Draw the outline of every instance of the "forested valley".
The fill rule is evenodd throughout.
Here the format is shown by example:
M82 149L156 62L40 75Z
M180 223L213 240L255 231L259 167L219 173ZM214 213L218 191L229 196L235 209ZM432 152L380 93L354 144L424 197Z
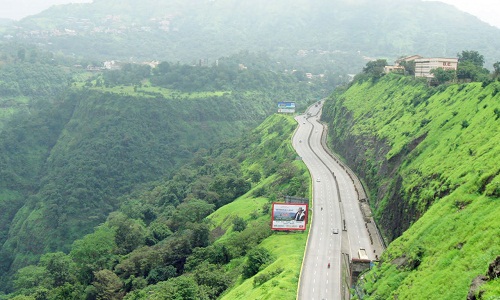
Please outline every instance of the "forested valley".
M298 72L289 72L278 68L268 57L245 52L220 59L216 66L193 66L162 62L155 68L146 65L124 64L117 70L89 72L63 56L51 55L38 48L3 48L0 89L2 94L0 176L1 244L2 291L34 296L41 293L52 299L58 299L63 292L96 297L100 289L84 292L100 275L107 277L112 270L127 287L119 288L121 294L183 274L187 257L198 247L207 247L215 240L209 223L202 222L210 213L249 191L253 187L279 170L280 176L257 191L258 195L281 196L280 189L291 189L287 194L306 194L307 187L302 187L304 180L298 180L290 147L282 145L291 131L291 125L278 125L266 130L265 134L274 135L267 140L252 129L274 112L278 101L295 101L300 108L324 96L329 84L326 79L310 80ZM223 263L228 263L232 258L244 256L253 244L246 243L242 248L224 254ZM149 262L138 269L128 270L133 255L150 255ZM245 154L267 160L248 169L241 166L247 159ZM248 229L264 231L255 235L257 243L269 233L267 225ZM257 146L265 142L266 153L260 153ZM263 213L260 207L252 218L258 220ZM284 154L272 153L279 148L284 148ZM240 228L246 220L238 220ZM157 257L164 257L161 266ZM190 167L183 164L193 160ZM125 269L117 271L118 264Z

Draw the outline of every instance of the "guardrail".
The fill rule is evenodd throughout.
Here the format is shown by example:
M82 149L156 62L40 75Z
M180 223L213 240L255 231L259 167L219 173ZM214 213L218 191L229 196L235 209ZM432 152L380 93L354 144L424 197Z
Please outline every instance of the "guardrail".
M340 159L336 154L331 151L327 144L327 138L328 126L325 124L323 124L323 130L321 139L321 143L323 148L328 154L333 159L344 169L352 181L356 192L358 197L358 201L365 220L365 227L367 228L370 238L372 245L373 243L373 236L372 232L373 230L382 248L383 252L387 247L384 239L383 239L378 226L372 216L368 201L368 197L365 189L363 185L352 169L340 160ZM374 228L371 231L367 223L372 223ZM335 175L334 177L336 182Z

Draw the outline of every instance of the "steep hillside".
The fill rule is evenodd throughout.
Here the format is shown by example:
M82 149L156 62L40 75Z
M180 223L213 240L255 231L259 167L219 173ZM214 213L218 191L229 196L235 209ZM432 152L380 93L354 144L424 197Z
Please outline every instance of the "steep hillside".
M306 197L310 194L310 178L304 164L297 159L289 140L297 123L291 116L273 115L245 137L228 142L221 147L199 151L193 160L183 166L170 178L157 181L122 198L122 205L91 233L73 243L68 254L60 252L44 254L38 263L20 269L15 276L9 278L13 284L13 292L4 299L45 295L46 299L195 299L243 298L295 299L298 277L307 234L282 233L272 234L269 226L271 201L283 201L283 195Z
M0 221L0 262L1 273L8 274L27 264L36 262L43 253L59 250L68 251L73 241L90 232L122 204L120 197L147 183L168 176L201 149L212 149L247 132L276 110L276 101L288 100L297 101L298 109L321 97L326 84L301 81L295 75L268 69L269 63L260 56L254 64L247 54L234 59L222 58L217 66L201 67L163 63L153 71L149 66L125 65L122 70L88 73L80 69L63 68L74 78L52 85L50 80L56 81L60 78L50 72L52 68L40 68L40 78L47 78L36 82L27 81L27 76L20 76L31 71L29 64L18 66L18 76L5 77L4 89L19 83L26 83L22 90L15 90L16 94L1 97L6 112L0 119L2 126L0 133L0 179ZM38 98L29 94L33 89L46 89ZM239 63L244 63L248 68L239 69Z
M244 50L269 53L281 60L287 59L296 61L296 66L306 61L311 69L311 57L324 64L316 71L322 72L326 69L352 73L357 72L364 64L364 57L386 57L391 61L401 56L416 54L427 56L455 56L460 51L466 49L476 49L485 55L488 68L494 63L493 58L499 56L500 31L453 7L439 2L412 0L401 1L385 0L322 0L318 1L296 0L292 3L286 0L227 0L169 1L147 0L139 2L131 0L123 1L96 0L89 4L79 4L59 6L23 20L9 31L17 40L44 44L49 51L66 53L91 59L150 60L154 59L171 61L196 62L207 59L212 62L220 56L232 54Z
M400 299L464 299L474 278L479 275L485 275L490 265L500 253L499 219L500 175L500 82L488 84L474 83L429 88L425 83L411 78L390 75L375 81L356 82L346 90L335 94L325 105L323 117L330 125L330 144L363 178L370 190L372 207L388 241L392 242L376 268L366 276L358 292L372 299L384 299L396 297ZM498 295L499 283L497 279L483 287L488 291L485 295Z

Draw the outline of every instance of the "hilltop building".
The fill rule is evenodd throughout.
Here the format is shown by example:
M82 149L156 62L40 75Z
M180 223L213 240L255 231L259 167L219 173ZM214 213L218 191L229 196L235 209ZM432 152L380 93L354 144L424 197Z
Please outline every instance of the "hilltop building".
M435 76L431 72L432 69L442 68L446 70L457 70L458 64L458 58L419 58L415 60L415 77L433 78Z
M404 62L409 62L414 61L415 65L415 77L421 77L430 79L435 75L431 74L431 70L439 68L442 68L446 70L457 70L458 64L458 58L441 58L437 57L431 58L425 58L421 56L417 55L413 55L407 57L401 58L395 61L395 64L391 66L385 66L384 71L386 74L392 72L399 72L404 73L405 69L401 64Z
M406 62L414 61L417 59L419 59L423 57L419 55L413 55L411 56L403 57L397 60L396 60L394 65L386 66L384 68L384 72L387 74L391 72L397 72L404 73L405 69L404 66L401 65L401 63Z

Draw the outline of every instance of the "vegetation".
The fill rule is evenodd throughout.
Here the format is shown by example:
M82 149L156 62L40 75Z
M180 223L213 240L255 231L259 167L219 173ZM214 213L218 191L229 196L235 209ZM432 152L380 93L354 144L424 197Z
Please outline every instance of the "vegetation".
M332 80L341 81L338 75L352 74L360 72L367 57L383 57L391 61L403 55L419 54L425 56L439 55L447 57L454 56L462 49L477 49L486 56L487 65L493 64L493 58L499 57L500 35L499 30L453 8L440 3L417 2L409 1L395 4L384 0L356 2L342 0L334 1L325 0L317 1L297 0L292 4L287 0L265 1L261 0L191 1L172 1L144 0L140 2L128 0L124 1L94 1L89 4L77 4L54 7L38 15L29 17L4 30L13 36L12 40L22 43L39 43L55 53L61 52L90 61L98 60L143 61L160 60L195 65L200 63L211 65L222 56L227 56L242 51L265 52L281 63L288 62L295 70L317 74L330 73Z
M484 57L476 51L461 51L463 52L458 54L459 62L459 67L457 71L457 75L458 79L464 80L477 81L484 81L488 79L489 75L489 71L483 67L484 63Z
M56 7L0 29L7 38L0 43L0 294L0 299L294 299L306 234L273 234L269 229L270 202L282 200L284 195L308 197L310 179L302 163L296 159L288 142L295 123L290 117L272 115L277 101L296 101L300 110L323 96L348 77L344 74L358 72L368 56L388 57L370 62L349 88L332 96L323 109L336 150L362 175L371 192L372 205L388 241L394 241L377 266L355 290L373 299L464 298L473 279L483 274L499 252L497 199L500 195L498 162L499 62L492 63L500 48L498 30L437 3L404 3L386 6L384 1L365 1L363 8L351 1L214 1L96 1L92 3ZM486 57L473 50L459 53L458 84L449 84L451 73L434 70L439 87L402 76L381 74L388 59L407 53L454 55L460 49L478 48ZM498 279L491 278L474 293L479 297L493 297L499 293ZM104 60L121 60L120 70L87 71L86 67L101 67ZM134 62L162 60L156 68ZM484 67L485 63L494 67L492 75ZM255 131L249 130L266 119ZM408 75L415 70L408 64Z
M498 127L499 82L477 82L430 87L424 82L396 74L389 74L376 81L366 80L354 82L349 88L334 94L325 104L323 116L329 124L331 145L363 178L370 190L372 207L387 240L392 242L376 267L366 275L355 291L365 299L430 299L438 297L444 299L466 298L470 285L476 276L485 274L489 266L500 252L500 241L496 229L500 224L496 216L500 213L497 201L500 196L498 185L499 180L498 159L500 153ZM479 289L492 296L498 289L498 280L493 280Z
M122 197L149 183L172 175L175 170L204 148L208 153L255 126L275 110L277 101L287 100L296 101L299 109L323 96L328 81L300 81L296 75L269 69L270 63L264 56L245 53L221 59L219 66L197 67L161 63L158 70L138 65L124 65L122 71L86 73L82 69L64 66L65 60L49 60L51 64L46 63L44 55L38 55L40 65L28 76L29 65L18 64L17 53L4 54L3 81L7 87L23 82L23 88L1 98L7 111L1 117L0 142L0 208L2 212L0 230L0 266L3 280L9 281L16 269L37 263L43 253L60 251L70 253L73 241L81 238L107 219L117 223L118 232L124 231L129 234L116 241L119 254L126 253L145 241L167 238L171 234L163 225L154 223L156 229L154 237L147 236L141 223L125 223L119 215L109 215L123 204ZM217 177L212 190L229 185L233 187L211 200L208 206L195 201L179 206L185 210L196 208L205 213L231 202L249 183L241 178ZM187 195L171 192L164 196L173 205L178 205ZM257 182L265 176L256 169L251 169L251 182ZM172 226L177 230L186 220L176 219ZM0 286L7 292L13 287L2 280ZM194 223L200 216L193 215L188 220ZM300 190L300 185L294 184L292 193ZM240 62L249 67L240 70ZM42 93L40 87L51 87ZM165 81L168 76L177 79ZM135 230L127 231L128 225ZM23 59L32 59L30 54ZM11 68L20 68L15 73Z
M310 178L304 165L296 159L289 141L296 123L291 117L276 115L271 117L245 138L220 148L199 151L191 163L184 166L169 179L152 184L125 197L120 209L110 214L105 223L99 226L90 234L72 244L69 254L58 252L44 254L38 263L20 269L15 275L14 292L3 298L20 300L21 296L48 299L72 298L77 299L215 299L237 287L238 293L273 293L278 290L288 296L280 299L293 299L296 292L298 276L306 238L305 234L272 234L269 227L271 201L283 201L285 195L305 197L309 195ZM250 226L235 231L232 225L239 218ZM283 177L275 172L279 169L293 168L282 174L295 174L291 177ZM297 249L288 254L281 245L286 238L288 246ZM298 189L291 184L296 181L303 182ZM254 175L256 171L262 174L259 179Z

